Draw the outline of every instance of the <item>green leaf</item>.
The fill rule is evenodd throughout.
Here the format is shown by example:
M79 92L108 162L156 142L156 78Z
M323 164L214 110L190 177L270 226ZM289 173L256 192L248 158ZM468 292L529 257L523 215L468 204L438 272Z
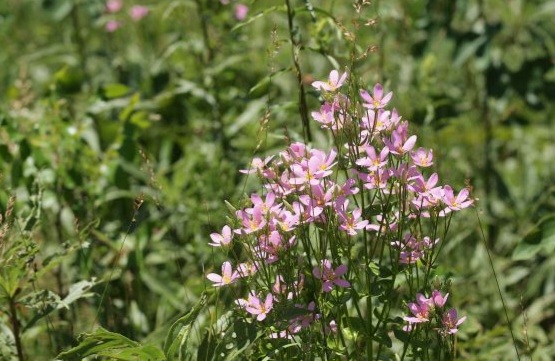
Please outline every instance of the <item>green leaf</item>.
M62 301L59 296L47 290L43 290L29 295L20 301L28 307L34 308L38 308L39 310L29 322L25 325L23 330L27 330L36 324L36 322L47 316L54 311L64 308L68 309L70 304L82 298L92 297L93 293L88 291L97 283L94 278L90 281L80 281L70 286L68 294Z
M206 304L207 298L206 294L203 294L197 304L186 314L173 323L167 335L164 345L164 353L166 356L168 361L177 360L181 360L183 353L187 352L187 342L192 326L199 314ZM176 353L180 356L177 358L175 357Z
M265 100L260 99L251 101L244 111L238 117L234 119L233 123L226 129L226 135L230 138L234 136L242 129L249 124L253 124L257 121L260 114L266 103Z
M116 83L112 83L114 84L108 84L102 87L102 94L105 98L110 99L123 97L129 94L130 90L129 87L126 86L122 84Z
M73 361L81 361L84 357L93 356L106 357L114 360L127 361L153 361L166 360L162 351L157 347L150 345L142 345L125 337L117 333L110 332L100 327L92 333L86 334L79 336L79 345L67 351L63 352L56 357L60 360Z
M513 253L512 260L530 260L540 252L549 254L555 251L555 216L550 216L542 219L524 238L517 246Z

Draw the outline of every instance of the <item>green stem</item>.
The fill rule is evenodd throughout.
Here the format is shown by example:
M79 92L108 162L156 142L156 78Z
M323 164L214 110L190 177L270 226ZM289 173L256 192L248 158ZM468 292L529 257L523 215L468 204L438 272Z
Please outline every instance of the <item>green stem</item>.
M75 39L79 55L81 68L86 84L89 86L91 85L90 80L88 76L87 69L87 64L86 43L84 39L81 31L81 27L78 10L78 4L79 0L75 0L72 7L70 14L73 28L75 35Z
M287 9L288 25L290 38L292 49L292 56L294 65L299 88L299 112L301 117L305 142L311 142L312 138L310 129L310 125L308 113L308 108L306 96L306 92L304 87L302 71L300 66L299 53L301 46L300 42L296 37L293 21L295 16L293 7L291 7L290 0L285 0Z
M15 301L13 297L9 297L9 305L10 313L9 317L12 328L13 333L16 346L17 354L19 361L25 361L20 335L20 330Z

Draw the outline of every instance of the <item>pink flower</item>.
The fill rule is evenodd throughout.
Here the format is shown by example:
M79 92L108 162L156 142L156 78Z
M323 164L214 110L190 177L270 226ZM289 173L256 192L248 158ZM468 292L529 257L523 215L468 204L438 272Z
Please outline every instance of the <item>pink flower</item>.
M473 204L473 200L469 198L469 188L463 188L455 198L453 190L448 184L443 187L443 201L447 207L443 212L448 213L451 211L457 211L468 207Z
M319 112L315 112L315 111L311 113L313 119L320 123L322 128L327 129L332 129L335 123L335 118L334 113L332 107L329 103L324 103L321 107Z
M249 9L250 8L246 5L242 4L237 4L234 9L234 15L236 19L240 21L244 20L247 16Z
M255 318L259 321L264 320L273 307L273 295L270 293L268 293L264 301L259 298L252 291L249 295L247 300L240 299L235 302L240 306L244 308L247 312L258 317Z
M111 33L116 31L120 26L120 22L114 20L110 20L106 23L105 27L106 31Z
M374 147L369 145L364 148L367 155L367 157L361 158L356 161L356 164L362 166L367 167L369 171L375 171L379 168L383 168L387 163L387 157L389 153L389 148L385 147L381 150L379 156L378 156Z
M210 281L214 282L213 287L219 287L231 284L235 282L239 278L239 274L236 272L232 272L232 268L231 263L225 261L222 266L222 275L217 274L213 273L208 274L207 277Z
M341 223L339 229L345 231L348 235L353 236L357 235L357 230L362 230L366 228L369 222L368 220L361 219L362 210L360 208L356 208L350 213L345 211L349 200L345 200L345 203L340 207L336 207L336 212L337 210L339 220Z
M276 196L274 192L268 192L264 201L259 195L255 193L251 194L251 200L254 206L255 207L244 210L248 213L252 215L254 208L260 208L263 215L274 214L278 212L282 206L281 204L274 205Z
M238 277L242 278L246 277L251 276L257 273L258 269L258 265L255 261L254 263L250 262L248 263L240 263L237 267L236 273L238 274Z
M388 104L392 97L394 93L390 92L384 96L383 93L383 89L382 85L378 83L374 86L373 93L373 97L365 90L361 90L360 93L361 96L366 103L363 104L364 107L371 109L379 109L383 108Z
M392 154L401 155L406 153L412 150L417 140L417 136L415 135L408 137L408 122L404 122L396 128L392 133L391 138L384 137L383 141L389 149Z
M212 233L210 236L213 242L208 244L215 247L225 246L231 243L233 236L232 229L227 225L223 227L222 232L221 234L216 233Z
M136 5L131 8L129 12L130 16L134 21L138 21L145 17L149 13L149 9L147 7L140 5Z
M315 312L316 307L315 307L315 301L311 301L306 308L301 305L294 305L298 309L309 311L307 313L296 317L292 319L288 329L291 334L295 334L299 332L303 329L308 328L314 321L321 316Z
M418 302L408 304L409 309L414 316L406 316L402 318L410 324L415 324L419 323L428 322L429 320L429 314L430 310L433 305L432 300L427 298L422 294L418 293L416 297Z
M365 173L359 172L358 175L360 179L364 182L364 188L370 189L374 189L378 188L383 190L385 194L387 191L388 181L391 175L388 169L378 169L369 173Z
M269 162L272 160L273 156L269 157L268 157L263 160L262 159L258 157L254 158L251 162L251 167L248 169L239 170L240 173L249 174L257 173L261 175L262 175L265 170L266 172L266 168ZM265 177L268 178L274 178L272 177Z
M343 264L339 266L334 270L330 261L326 259L322 261L321 266L314 267L312 272L315 278L319 279L323 281L322 288L322 292L330 292L332 289L334 284L340 287L346 288L350 287L350 283L346 280L339 277L343 276L347 271L347 266Z
M431 297L435 306L440 308L444 306L448 298L449 294L448 292L444 297L439 290L434 290L432 293L432 297Z
M330 73L329 78L327 82L319 81L312 82L312 86L317 89L331 92L341 87L345 81L347 77L347 72L343 73L340 78L338 70L332 70Z
M106 3L106 12L111 13L115 13L121 10L121 9L123 5L123 1L121 0L108 0Z
M386 111L382 109L378 109L377 112L372 110L367 110L366 115L362 117L361 122L361 127L375 134L388 130L392 125L390 118L391 111Z
M410 232L404 236L403 242L395 241L397 242L392 242L392 245L397 247L401 250L400 255L399 262L403 264L411 264L415 263L422 258L425 254L425 252L430 250L440 241L437 238L433 243L429 237L425 237L421 240L417 240ZM433 297L437 296L434 292Z
M243 228L234 232L238 233L244 232L246 234L250 234L259 231L265 227L267 222L266 221L261 206L253 207L249 212L243 211L238 211L237 214L238 218L240 218L242 222Z
M427 150L421 147L419 149L413 152L411 152L411 157L414 163L415 164L421 167L428 167L432 165L433 165L433 150Z
M268 235L261 235L259 238L259 244L258 249L266 253L260 258L264 258L267 263L272 263L276 262L279 258L280 252L289 248L293 246L295 242L295 237L294 235L287 240L287 242L284 241L282 235L277 231L273 231Z
M443 331L447 334L454 334L458 332L458 326L463 323L466 319L467 317L465 316L457 320L458 315L456 309L452 308L443 314L442 321L443 327Z

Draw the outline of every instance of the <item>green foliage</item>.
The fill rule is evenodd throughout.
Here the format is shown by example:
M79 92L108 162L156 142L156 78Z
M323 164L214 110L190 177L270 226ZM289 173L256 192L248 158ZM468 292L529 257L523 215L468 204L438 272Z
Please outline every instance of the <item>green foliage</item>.
M132 361L159 361L166 360L165 356L159 348L151 345L142 345L123 336L117 333L110 332L102 328L98 328L92 333L84 334L78 337L79 345L57 356L60 360L73 361L77 361L89 356L97 356L107 360Z

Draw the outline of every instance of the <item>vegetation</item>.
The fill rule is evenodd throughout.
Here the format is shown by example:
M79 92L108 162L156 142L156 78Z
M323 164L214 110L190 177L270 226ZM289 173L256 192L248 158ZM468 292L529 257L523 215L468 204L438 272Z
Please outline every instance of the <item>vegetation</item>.
M555 229L555 29L555 0L384 1L262 0L253 1L177 0L7 0L0 2L0 170L2 186L0 194L0 360L89 360L384 359L552 360L555 356ZM380 108L397 109L418 139L412 151L433 149L433 166L422 171L426 180L434 173L456 192L467 189L472 206L453 216L424 218L421 225L401 206L413 198L383 199L389 193L365 188L357 177L359 192L350 198L350 205L323 210L331 225L309 224L296 229L295 260L319 245L298 273L305 276L305 291L299 293L302 310L285 296L264 316L236 306L237 298L249 303L249 291L256 288L258 301L266 301L278 272L300 266L292 263L269 263L260 279L237 266L259 256L242 232L234 232L233 246L216 248L208 244L225 241L224 225L239 229L254 207L252 193L265 197L269 179L244 172L258 158L284 171L283 152L294 144L305 143L309 149L338 153L330 180L346 183L351 168L364 172L354 145L357 133L319 124L311 115L340 93L349 99L334 111L361 120L368 103L359 90L376 99L379 84L394 97ZM407 230L431 231L440 226L439 244L417 262L402 262L400 243ZM432 304L441 312L427 314L439 323L452 307L458 309L458 331L426 340L441 325L417 326L414 334L405 320ZM334 327L302 330L298 335L276 321L309 315L331 322L332 315L339 326L333 342L325 341ZM392 226L376 218L399 210L406 221L397 234L374 233L367 225ZM352 216L357 207L365 221L353 238L339 231L341 210ZM230 287L214 287L227 260L237 273ZM313 82L327 81L331 71L349 74L340 88L326 89ZM292 212L302 196L278 195L283 210ZM391 262L360 246L379 244ZM412 162L408 154L387 154L388 162ZM351 246L328 246L331 239L341 239ZM287 329L291 338L269 338ZM370 144L380 153L383 143ZM357 272L358 261L368 268Z

